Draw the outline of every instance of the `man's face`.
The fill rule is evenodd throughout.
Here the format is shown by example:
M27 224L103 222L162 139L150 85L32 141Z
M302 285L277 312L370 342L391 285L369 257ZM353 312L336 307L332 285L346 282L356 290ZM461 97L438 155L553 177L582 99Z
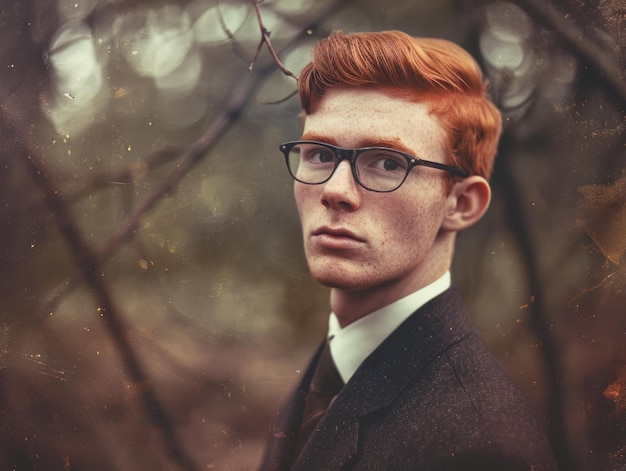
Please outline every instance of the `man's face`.
M296 182L294 192L303 230L305 253L312 274L322 285L347 290L368 290L389 287L403 296L438 278L449 266L451 253L445 251L440 228L446 212L446 172L420 166L413 168L403 185L392 193L379 193L368 191L355 182L348 161L343 161L328 182L320 185L308 185ZM378 146L394 148L428 160L449 163L445 157L443 128L428 112L427 105L389 96L378 91L347 89L332 91L323 98L314 112L305 118L303 139L320 141L347 148Z

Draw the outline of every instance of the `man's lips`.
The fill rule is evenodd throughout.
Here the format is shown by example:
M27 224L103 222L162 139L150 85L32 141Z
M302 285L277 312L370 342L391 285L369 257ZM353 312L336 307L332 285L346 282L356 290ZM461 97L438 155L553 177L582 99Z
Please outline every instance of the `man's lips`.
M365 242L365 239L359 236L350 230L343 228L334 228L327 226L322 226L313 231L312 234L317 243L326 248L335 249L347 249L354 248L355 246Z

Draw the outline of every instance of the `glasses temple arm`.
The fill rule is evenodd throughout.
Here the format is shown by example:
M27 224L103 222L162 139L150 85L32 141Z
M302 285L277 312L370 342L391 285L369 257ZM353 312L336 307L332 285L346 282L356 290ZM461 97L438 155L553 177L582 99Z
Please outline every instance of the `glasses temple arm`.
M415 165L419 165L437 169L447 171L462 177L468 177L469 173L465 170L461 168L456 166L452 166L436 162L435 162L420 159L416 161Z

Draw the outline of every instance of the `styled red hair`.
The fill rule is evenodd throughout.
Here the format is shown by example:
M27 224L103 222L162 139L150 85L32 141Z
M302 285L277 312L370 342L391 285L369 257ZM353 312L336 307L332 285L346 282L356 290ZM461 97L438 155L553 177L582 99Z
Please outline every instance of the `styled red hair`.
M446 131L448 150L455 164L463 168L471 174L490 178L502 125L500 113L491 101L487 92L487 83L478 65L466 51L455 44L446 40L429 38L414 38L398 30L372 33L354 33L348 34L337 32L318 42L312 53L312 60L301 72L298 83L301 104L306 115L314 112L319 101L330 90L342 88L365 88L378 89L393 96L401 96L413 101L423 101L429 103L431 111Z

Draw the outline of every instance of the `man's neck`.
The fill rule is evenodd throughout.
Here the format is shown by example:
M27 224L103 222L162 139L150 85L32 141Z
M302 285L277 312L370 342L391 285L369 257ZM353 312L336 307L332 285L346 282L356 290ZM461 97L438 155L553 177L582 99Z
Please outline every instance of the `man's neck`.
M337 288L332 289L330 295L330 303L332 312L334 312L342 328L367 315L404 297L419 290L433 282L443 275L447 269L438 272L427 278L415 280L411 283L392 283L371 288L364 290L344 290Z

